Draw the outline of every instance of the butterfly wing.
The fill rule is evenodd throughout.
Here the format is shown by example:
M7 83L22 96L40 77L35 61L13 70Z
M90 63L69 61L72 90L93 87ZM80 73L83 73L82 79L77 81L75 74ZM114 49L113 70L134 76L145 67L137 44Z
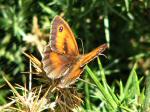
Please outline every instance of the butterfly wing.
M100 45L100 46L96 48L92 51L87 54L83 55L83 56L80 61L81 61L81 63L80 67L84 67L84 66L95 58L99 55L102 54L103 51L107 48L108 48L107 44L104 44Z
M59 87L66 87L71 84L79 77L80 77L80 75L83 71L84 70L84 66L95 58L103 52L107 47L107 46L108 45L104 44L100 46L95 49L89 53L84 55L81 55L72 66L69 71L67 75L65 75L61 81L61 84L60 82Z
M65 20L63 20L60 16L56 16L53 21L52 23L50 37L50 46L52 50L53 51L58 53L72 56L76 56L79 55L78 47L75 39L74 36L73 31L72 33L71 29Z
M68 57L64 55L54 52L51 50L50 46L46 46L46 48L44 52L44 55L42 60L43 66L44 71L45 71L47 76L52 79L56 79L62 77L67 70L69 69L72 59L73 61L73 57L71 58L72 57Z
M72 32L69 26L61 17L57 16L56 16L53 21L52 23L50 37L50 46L48 46L46 47L42 61L43 65L43 68L46 73L46 74L49 78L54 79L62 77L66 73L75 57L79 55L78 47L76 41Z

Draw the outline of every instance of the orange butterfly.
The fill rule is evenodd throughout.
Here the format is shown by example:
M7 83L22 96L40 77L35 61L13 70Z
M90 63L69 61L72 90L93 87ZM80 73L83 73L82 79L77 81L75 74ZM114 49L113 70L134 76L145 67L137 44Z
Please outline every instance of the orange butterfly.
M89 53L85 54L80 54L78 48L74 35L66 21L61 18L60 16L56 16L53 21L52 23L50 37L50 43L46 48L44 52L44 55L42 60L43 66L44 71L45 71L47 76L52 79L60 79L60 84L59 82L58 87L64 88L69 86L70 84L74 83L77 78L79 78L81 73L83 72L84 68L85 65L103 52L107 47L106 43L98 47Z

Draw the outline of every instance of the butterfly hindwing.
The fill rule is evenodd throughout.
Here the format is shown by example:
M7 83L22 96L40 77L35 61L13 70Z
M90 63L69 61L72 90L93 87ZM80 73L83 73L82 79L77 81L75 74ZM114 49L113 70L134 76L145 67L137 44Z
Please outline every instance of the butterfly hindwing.
M45 71L47 76L52 79L56 79L62 77L66 71L68 68L69 70L70 63L73 59L64 55L57 53L52 51L48 45L45 50L43 60L42 58L43 67L44 71Z

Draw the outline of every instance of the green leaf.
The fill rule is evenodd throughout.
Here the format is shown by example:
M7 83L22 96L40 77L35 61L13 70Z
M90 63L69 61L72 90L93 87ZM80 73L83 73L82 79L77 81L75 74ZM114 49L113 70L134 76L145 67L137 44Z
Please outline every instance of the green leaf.
M95 83L103 96L105 99L105 103L109 105L111 108L112 109L116 110L117 108L117 103L113 100L112 96L108 93L99 81L95 74L94 74L88 66L86 66L86 69L88 73Z

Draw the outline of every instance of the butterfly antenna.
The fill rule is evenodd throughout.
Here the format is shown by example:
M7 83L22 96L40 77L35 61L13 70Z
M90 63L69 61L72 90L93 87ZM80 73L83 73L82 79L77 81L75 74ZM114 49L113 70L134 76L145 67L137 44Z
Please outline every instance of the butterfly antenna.
M96 85L89 82L80 78L77 79L88 84L96 87Z
M102 56L103 56L107 59L109 58L104 54L98 54Z
M79 39L81 42L82 47L83 51L83 55L84 53L84 46L83 42L81 38L76 38Z

